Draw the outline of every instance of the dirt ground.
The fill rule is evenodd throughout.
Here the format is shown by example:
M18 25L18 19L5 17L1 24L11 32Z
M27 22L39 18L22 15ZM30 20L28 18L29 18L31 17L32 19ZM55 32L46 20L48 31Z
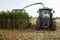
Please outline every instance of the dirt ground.
M36 31L32 30L24 30L26 31L18 30L14 29L16 30L4 30L0 29L0 40L60 40L60 32L58 31L40 31L34 30Z
M29 29L27 30L23 30L11 29L13 30L7 29L0 29L0 40L60 40L60 20L58 18L56 21L55 19L56 23L57 28L56 26L57 30L55 31L47 31L37 30L33 30Z

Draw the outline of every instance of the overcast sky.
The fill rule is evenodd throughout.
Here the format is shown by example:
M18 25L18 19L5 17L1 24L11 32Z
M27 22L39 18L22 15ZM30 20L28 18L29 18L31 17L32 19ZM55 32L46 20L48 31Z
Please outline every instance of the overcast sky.
M0 0L0 10L5 10L3 11L7 10L18 9L20 9L27 5L35 3L40 2L44 3L46 7L52 8L55 12L53 16L56 17L60 17L60 1L58 0ZM40 8L42 8L42 5L34 5L36 6L32 6L25 9L29 14L29 15L34 17L38 16L37 10Z

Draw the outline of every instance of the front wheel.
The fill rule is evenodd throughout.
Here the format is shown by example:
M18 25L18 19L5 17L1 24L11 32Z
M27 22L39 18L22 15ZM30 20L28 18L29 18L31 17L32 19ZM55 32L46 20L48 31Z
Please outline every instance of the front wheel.
M39 30L42 28L41 21L40 19L37 19L36 24L36 29Z
M55 20L52 20L50 23L50 27L49 25L50 30L55 31L56 29L56 24Z

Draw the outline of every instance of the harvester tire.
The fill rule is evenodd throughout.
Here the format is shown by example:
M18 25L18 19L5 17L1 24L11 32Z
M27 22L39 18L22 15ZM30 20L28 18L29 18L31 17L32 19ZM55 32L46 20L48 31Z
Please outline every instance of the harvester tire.
M50 30L55 31L56 29L56 24L55 20L52 20L50 24Z
M36 29L38 30L42 29L42 23L40 19L37 19L36 24Z

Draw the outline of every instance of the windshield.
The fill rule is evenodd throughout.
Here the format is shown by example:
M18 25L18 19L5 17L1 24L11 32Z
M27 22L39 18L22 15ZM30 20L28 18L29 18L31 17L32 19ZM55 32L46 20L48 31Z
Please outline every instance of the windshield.
M45 17L50 18L50 12L52 11L47 10L43 10L42 13L42 17L45 18Z

